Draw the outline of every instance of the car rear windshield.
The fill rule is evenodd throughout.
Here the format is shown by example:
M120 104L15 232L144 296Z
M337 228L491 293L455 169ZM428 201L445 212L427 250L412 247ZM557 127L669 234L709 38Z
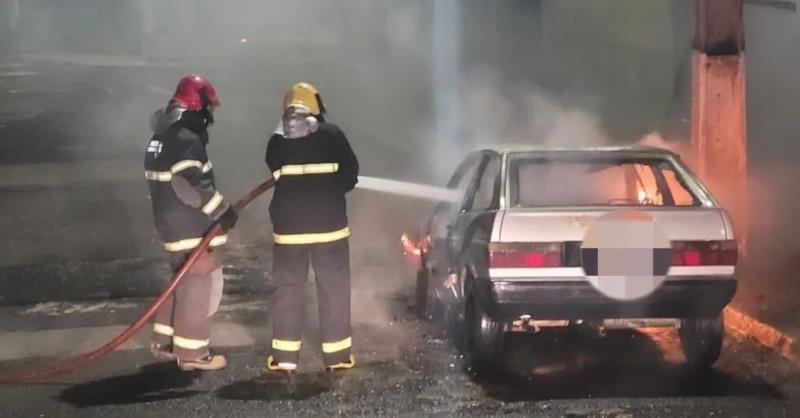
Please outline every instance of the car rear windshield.
M512 207L639 206L655 206L668 207L699 206L700 202L671 161L665 158L583 156L545 157L524 154L509 157L510 202Z

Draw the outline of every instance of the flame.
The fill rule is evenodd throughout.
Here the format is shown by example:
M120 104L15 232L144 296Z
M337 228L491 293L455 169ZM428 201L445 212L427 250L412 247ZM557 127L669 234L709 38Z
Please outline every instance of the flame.
M641 204L645 204L649 201L649 197L646 190L643 188L639 188L638 195L638 199Z
M420 247L409 237L409 234L405 233L401 235L401 242L403 246L404 254L405 255L411 254L416 255L421 255L422 252Z

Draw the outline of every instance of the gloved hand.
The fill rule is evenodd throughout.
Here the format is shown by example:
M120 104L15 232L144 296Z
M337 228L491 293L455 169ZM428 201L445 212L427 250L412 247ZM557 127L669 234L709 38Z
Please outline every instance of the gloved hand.
M217 221L222 228L223 232L227 232L234 227L238 220L238 215L235 210L232 205L224 212L220 216Z

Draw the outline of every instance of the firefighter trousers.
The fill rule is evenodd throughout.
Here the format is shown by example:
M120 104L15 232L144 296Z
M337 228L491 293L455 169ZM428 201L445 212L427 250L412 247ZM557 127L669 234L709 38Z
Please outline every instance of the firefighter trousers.
M211 317L215 313L221 299L223 279L221 266L214 255L209 251L199 257L175 291L158 310L155 316L152 341L166 347L171 346L174 354L181 360L198 360L209 355ZM170 253L171 270L176 273L190 255L186 253Z
M350 362L352 341L351 336L351 326L349 240L343 239L335 242L298 245L276 244L274 248L273 269L273 280L277 289L273 296L271 314L273 326L272 355L274 361L284 366L292 367L298 364L302 338L302 328L305 321L305 286L308 276L310 262L314 272L318 296L318 305L323 358L326 367Z

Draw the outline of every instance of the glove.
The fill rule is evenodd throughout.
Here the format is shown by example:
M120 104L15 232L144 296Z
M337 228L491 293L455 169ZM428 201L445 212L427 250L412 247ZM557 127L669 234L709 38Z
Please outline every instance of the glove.
M222 228L223 232L227 232L234 227L238 220L238 215L235 210L233 206L229 206L227 210L221 214L217 221Z

